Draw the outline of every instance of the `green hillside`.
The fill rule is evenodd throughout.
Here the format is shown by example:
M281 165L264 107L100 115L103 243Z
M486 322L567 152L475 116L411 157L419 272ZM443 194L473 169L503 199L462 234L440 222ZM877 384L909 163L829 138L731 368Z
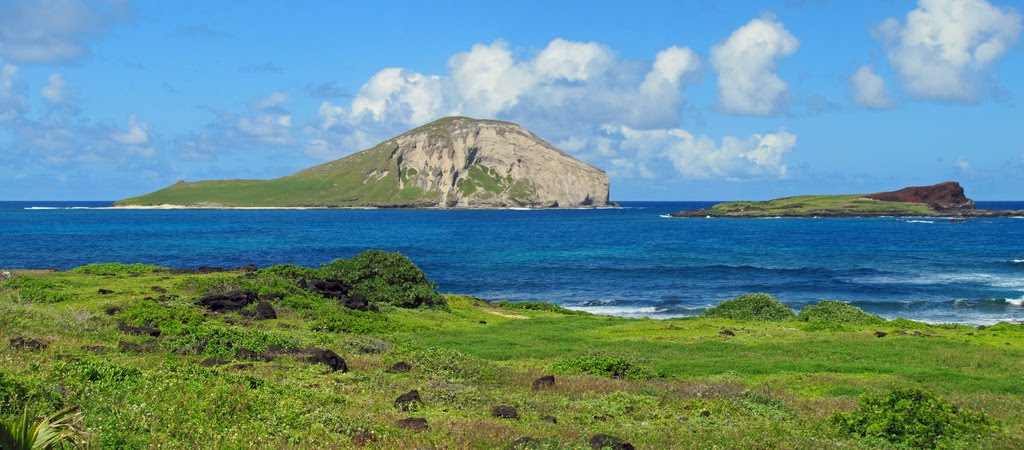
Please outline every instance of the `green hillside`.
M812 195L782 198L768 201L742 201L722 203L714 206L705 211L714 216L778 216L795 215L799 216L820 215L828 215L836 212L855 215L932 215L937 212L926 204L879 201L865 198L861 195Z
M766 294L744 296L709 310L703 317L657 320L594 316L543 303L486 302L462 295L437 295L423 273L401 255L371 252L315 268L280 265L248 272L181 273L149 265L97 264L63 272L17 272L0 285L0 428L29 410L42 415L77 405L86 448L480 448L559 449L601 448L600 435L612 435L640 449L683 448L833 448L856 449L937 448L1024 448L1024 326L1003 323L987 328L880 319L838 302L823 302L798 316ZM309 280L335 277L365 295L373 309L358 310L319 292ZM236 309L214 310L205 299L235 292L259 295ZM415 389L419 402L395 401ZM553 374L550 384L538 379Z

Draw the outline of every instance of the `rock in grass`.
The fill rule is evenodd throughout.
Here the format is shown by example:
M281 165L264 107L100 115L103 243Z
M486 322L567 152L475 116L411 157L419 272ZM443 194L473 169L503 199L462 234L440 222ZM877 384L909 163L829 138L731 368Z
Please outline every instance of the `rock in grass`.
M634 446L620 438L614 436L603 434L597 434L592 436L589 442L592 448L596 450L608 449L615 450L635 450Z
M519 419L519 415L515 407L504 405L500 405L496 406L492 409L492 416L497 418L514 419Z
M29 338L17 337L10 340L9 344L12 349L21 349L33 351L39 351L46 348L48 345L40 340Z
M204 360L199 363L200 366L207 367L212 367L226 364L229 362L224 359L216 357L212 357Z
M726 337L734 337L736 333L728 329L724 329L719 332L719 336Z
M404 361L399 361L390 367L386 372L389 373L402 373L409 372L412 368L410 364Z
M260 320L277 319L277 315L275 310L269 302L265 301L261 301L255 306L255 311L254 320Z
M425 418L411 417L410 418L402 419L397 422L397 427L412 431L423 431L429 429L429 426Z
M119 341L118 346L121 351L126 352L137 352L141 353L155 351L157 345L157 341L153 340L149 340L141 343L134 343L123 341Z
M376 434L369 432L358 432L352 436L352 441L356 446L361 447L366 445L377 440Z
M257 293L248 291L235 291L222 294L209 294L202 297L197 303L208 310L216 312L237 311L245 307L254 302L257 297Z
M103 288L99 288L101 289L98 289L98 294L101 295L107 295L115 293L115 291Z
M557 418L551 415L544 415L546 416L542 416L540 420L546 422L553 423L551 424L556 424L558 423Z
M141 336L145 336L158 337L161 335L161 331L157 328L146 326L133 326L125 324L120 324L118 327L119 330L127 334Z
M163 294L168 292L167 291L165 288L164 288L160 286L152 286L151 289L154 292Z
M121 311L123 309L119 306L109 306L104 308L104 313L110 316L112 316Z
M555 386L555 379L553 375L545 375L534 380L532 384L532 389L539 389L550 388Z
M422 400L418 391L414 389L409 391L406 393L399 396L394 403L397 408L402 411L407 411L423 406Z
M875 337L880 338L884 337L888 335L888 333L884 331L875 331L874 334Z
M755 321L781 321L790 319L796 316L794 311L770 295L762 293L742 295L732 300L724 301L702 313L700 317Z
M312 348L307 350L307 352L310 356L308 357L307 361L314 364L322 364L328 366L333 371L347 372L348 370L346 363L341 357L331 350L325 349Z

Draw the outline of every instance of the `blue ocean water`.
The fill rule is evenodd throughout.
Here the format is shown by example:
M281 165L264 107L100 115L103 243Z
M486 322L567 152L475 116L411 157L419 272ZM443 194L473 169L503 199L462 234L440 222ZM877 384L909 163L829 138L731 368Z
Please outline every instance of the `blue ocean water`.
M598 313L627 316L666 317L693 315L720 301L751 292L768 292L795 308L824 299L840 299L891 318L896 316L935 322L987 323L1024 320L1024 218L974 219L960 222L946 219L669 219L663 214L709 206L715 202L624 202L622 209L570 210L141 210L97 209L110 202L0 202L0 267L65 269L94 262L143 262L175 267L266 265L281 263L316 265L373 248L405 253L447 292L470 294L486 299L541 300ZM978 202L981 208L1024 209L1024 202Z

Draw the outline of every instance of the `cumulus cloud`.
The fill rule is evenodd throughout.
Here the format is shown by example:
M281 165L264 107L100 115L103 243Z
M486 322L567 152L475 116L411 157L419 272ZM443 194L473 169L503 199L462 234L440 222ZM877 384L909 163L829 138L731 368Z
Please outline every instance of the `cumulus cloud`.
M1013 9L996 7L983 0L920 0L917 8L908 13L903 24L893 17L878 25L876 32L888 45L888 59L895 72L900 76L904 90L914 97L925 100L976 102L989 85L989 67L1017 41L1022 29L1022 15Z
M130 14L125 2L117 0L97 1L69 0L14 0L0 3L0 56L11 61L31 63L49 63L75 60L88 53L84 41L87 37L101 34L114 23Z
M147 144L149 141L148 125L139 123L137 119L136 115L132 114L129 119L129 128L125 131L116 131L111 134L111 139L120 144L127 146L139 146Z
M718 75L719 97L722 108L728 112L751 115L772 115L785 110L788 85L776 74L776 65L779 60L794 53L799 46L799 40L788 32L782 23L770 18L754 19L733 32L725 41L714 46L711 51L711 62Z
M966 158L962 157L958 157L953 164L954 168L962 172L973 172L973 166Z
M266 97L256 99L250 102L251 114L238 117L235 121L235 127L243 135L264 144L280 146L292 146L296 143L292 133L292 116L282 107L288 101L288 94L281 92L274 92Z
M775 133L755 134L745 138L730 136L723 137L719 143L709 136L698 136L679 128L656 130L636 130L625 126L611 127L611 131L622 135L621 148L632 149L639 154L661 148L659 155L670 160L681 179L694 180L715 179L737 181L755 179L785 179L789 173L788 167L783 161L783 156L795 148L798 136L783 129Z
M48 83L42 87L40 92L41 96L52 103L58 104L64 102L66 93L65 90L67 84L63 77L60 73L54 73L48 76Z
M10 121L15 119L22 115L27 108L27 102L24 94L25 84L18 68L11 64L2 64L0 67L0 123Z
M883 109L891 107L892 103L887 92L885 81L882 77L875 73L871 66L865 65L859 68L851 75L850 82L850 93L851 97L857 104L874 109Z
M425 74L402 68L389 68L379 71L362 86L348 105L323 102L319 112L319 122L304 128L309 136L307 154L326 159L339 157L354 150L368 147L387 137L446 115L465 115L482 118L498 118L518 122L556 142L568 139L587 140L605 123L620 123L639 129L678 126L685 101L682 89L687 81L696 79L702 61L691 49L673 46L658 53L652 63L622 60L608 47L598 43L555 39L531 58L517 58L505 41L476 45L451 57L448 62L448 73L439 75Z

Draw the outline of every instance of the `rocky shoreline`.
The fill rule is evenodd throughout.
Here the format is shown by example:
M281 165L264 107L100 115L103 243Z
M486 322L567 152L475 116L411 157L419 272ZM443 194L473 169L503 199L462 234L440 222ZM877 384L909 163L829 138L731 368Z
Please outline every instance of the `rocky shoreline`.
M720 214L710 209L700 209L702 210L681 211L668 215L674 218L946 218L955 220L960 219L1024 217L1024 210L968 210L944 211L929 215L916 213L912 214L888 213L884 212L878 213L873 213L827 210L796 214L788 213L762 213L754 212L747 214L740 213Z

